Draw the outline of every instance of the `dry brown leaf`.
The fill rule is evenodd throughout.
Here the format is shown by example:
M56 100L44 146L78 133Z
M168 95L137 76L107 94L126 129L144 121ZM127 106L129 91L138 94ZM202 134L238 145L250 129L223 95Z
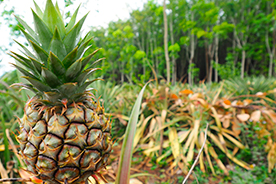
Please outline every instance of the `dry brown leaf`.
M232 129L233 131L236 135L237 137L241 132L241 130L239 125L238 124L237 122L236 124L233 120L232 122Z
M240 101L237 101L236 105L239 106L243 106L245 104L243 102L239 100Z
M27 172L27 171L23 169L19 169L19 173L20 177L27 180L33 178L31 179L35 181L33 182L27 182L25 183L30 184L39 183L40 182L42 184L43 183L42 180L40 180L34 177L35 176L29 173L31 172Z
M230 125L230 119L229 118L225 118L221 121L223 122L223 126L224 128L228 128Z
M186 95L193 94L193 91L188 89L187 89L180 91L179 94L182 95Z
M244 105L248 105L253 102L251 99L246 99L242 102L244 102Z
M175 94L171 94L170 97L172 100L177 100L178 98L179 97Z
M272 147L269 152L267 157L268 159L268 168L270 174L273 168L274 169L276 166L276 143L273 143Z
M202 98L204 96L200 93L197 93L193 94L191 97L190 95L190 100L198 100L198 98Z
M264 93L262 92L258 92L254 95L262 97L266 96L266 95L265 91Z
M153 87L152 91L155 96L158 92L158 90L154 88Z
M232 117L232 114L229 114L227 111L226 115L222 115L218 114L218 118L219 117L221 122L223 123L223 127L226 128L228 128L230 125L230 121Z
M250 119L255 122L259 121L261 116L261 111L259 110L255 110L257 111L254 111L251 115Z
M231 101L225 98L223 98L223 103L226 105L231 105Z
M237 117L240 121L244 122L248 120L250 117L250 115L248 114L238 114Z
M1 161L0 159L0 170L1 178L9 178L8 175L8 174ZM3 184L11 184L11 182L3 182Z
M129 184L143 184L141 181L135 178L131 178L129 182Z
M264 110L263 112L267 114L271 119L275 124L276 122L276 113L272 110Z

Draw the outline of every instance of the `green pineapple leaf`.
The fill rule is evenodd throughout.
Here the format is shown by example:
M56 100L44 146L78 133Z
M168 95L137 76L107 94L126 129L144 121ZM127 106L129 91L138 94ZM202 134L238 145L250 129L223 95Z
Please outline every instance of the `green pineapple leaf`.
M11 54L8 54L11 56L17 60L17 61L28 69L29 69L33 72L35 72L35 69L32 64L31 60L28 59L16 53L11 51Z
M68 32L63 40L64 43L66 47L67 52L70 52L76 45L76 43L78 43L77 39L78 39L81 28L88 14L87 14L80 20L79 21L69 32Z
M87 81L78 88L78 92L81 93L82 93L86 90L88 86L94 82L100 80L104 80L100 78L96 78L96 79L89 81Z
M101 70L101 68L90 68L92 69L88 69L84 71L77 77L75 81L79 83L77 84L81 84L80 85L84 83L86 79L88 79L90 75L94 72L98 70Z
M87 46L92 39L92 38L88 40L82 44L80 46L78 50L77 58L79 59L79 58L83 56L84 52L91 47L91 45L87 47Z
M43 17L43 12L42 11L35 1L33 1L35 6L36 11L39 17Z
M26 22L19 17L15 15L14 15L17 21L21 24L22 24L22 25L28 32L33 38L37 40L37 35L32 28L30 28Z
M55 92L49 91L51 92L45 92L43 93L47 100L51 102L57 102L59 98L60 100L61 96L61 93L59 92Z
M47 67L47 63L48 55L45 51L45 50L35 43L31 41L30 41L32 45L33 48L37 54L37 55L46 67Z
M88 64L91 59L100 49L95 50L93 53L92 53L84 58L82 58L82 69L84 69L87 64Z
M57 12L61 18L61 20L63 16L62 15L60 11L60 9L56 0L55 8ZM64 22L64 21L63 20L63 22Z
M24 48L22 49L26 52L24 53L27 57L28 56L35 58L36 58L24 45L15 40L14 41L22 48Z
M38 35L39 40L41 44L41 46L44 50L48 51L49 48L48 47L51 41L53 34L48 27L38 15L32 10L34 21L35 29Z
M22 78L24 78L30 82L33 86L41 92L50 91L51 89L51 88L40 81L36 79L26 76L22 76Z
M64 38L65 34L65 26L63 20L63 19L59 13L57 11L51 0L47 0L46 6L42 20L44 21L52 33L54 33L55 29L56 26L62 39Z
M48 60L48 64L51 71L59 77L63 76L65 73L65 69L62 62L60 61L56 55L55 55L50 51L49 57Z
M64 45L62 40L59 34L59 32L57 28L58 27L56 27L53 37L50 44L50 48L49 51L51 51L61 60L65 59L66 53L65 45Z
M62 61L63 64L66 69L72 65L72 64L75 60L77 55L78 47L75 47Z
M60 93L68 95L67 96L67 98L69 98L76 93L76 92L79 87L76 82L74 83L66 83L60 86L58 89L60 92Z
M140 92L137 99L136 100L131 113L128 125L127 126L120 156L119 165L119 170L118 168L115 184L125 184L129 183L130 174L130 170L132 157L134 136L135 136L138 118L142 99L144 91L148 83L146 83Z
M80 7L80 4L73 14L67 26L66 27L66 33L67 33L72 29L75 24L77 15Z
M20 31L22 32L29 43L30 44L31 44L30 40L31 41L35 43L38 44L38 42L28 33L22 28L19 26Z
M47 84L51 87L53 87L53 88L58 86L62 84L57 76L46 68L43 67L42 70L41 74Z
M23 75L36 79L38 78L32 74L28 71L17 65L13 63L11 63L15 68L16 66L16 70L17 68Z
M36 61L38 60L29 56L29 58L31 61L33 65L39 74L40 74L43 66L40 62Z
M65 74L67 81L69 81L75 78L75 76L77 76L80 72L81 70L82 62L80 58L79 60L75 61L67 70Z
M26 89L31 91L35 93L35 95L38 91L30 84L16 83L12 84L10 87L18 86L22 88L20 89Z

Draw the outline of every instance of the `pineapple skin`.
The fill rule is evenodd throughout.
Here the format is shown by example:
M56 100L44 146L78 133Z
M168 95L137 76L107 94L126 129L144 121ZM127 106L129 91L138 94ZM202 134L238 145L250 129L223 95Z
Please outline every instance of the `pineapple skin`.
M20 153L27 165L27 170L41 179L46 183L59 184L68 183L76 184L87 180L87 178L106 166L112 148L111 133L111 126L110 117L106 116L103 107L92 97L77 103L65 104L65 106L45 106L40 101L35 98L30 99L27 103L24 110L24 115L20 122L20 133L17 139L20 144L21 149Z

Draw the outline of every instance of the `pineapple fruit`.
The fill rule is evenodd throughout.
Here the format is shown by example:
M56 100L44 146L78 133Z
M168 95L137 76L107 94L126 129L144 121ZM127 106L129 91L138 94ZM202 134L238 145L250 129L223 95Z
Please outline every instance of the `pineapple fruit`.
M82 39L80 39L80 31L86 16L86 15L75 24L79 7L75 12L66 26L58 6L53 4L51 0L47 0L45 9L43 12L34 1L36 12L32 10L34 21L35 31L30 26L20 18L16 16L16 18L24 28L20 28L32 49L33 50L18 42L22 49L22 55L11 51L10 55L15 58L18 63L13 65L21 72L28 83L24 84L20 83L14 84L30 90L34 92L35 96L29 99L24 108L24 116L20 120L20 132L17 139L20 144L20 153L27 166L27 170L39 178L45 183L57 184L70 183L76 184L85 182L89 176L94 175L101 169L105 167L112 148L110 117L105 114L104 108L94 96L87 88L94 80L89 81L88 79L91 74L98 69L87 65L97 50L84 58L83 55L87 48L90 40L88 34Z

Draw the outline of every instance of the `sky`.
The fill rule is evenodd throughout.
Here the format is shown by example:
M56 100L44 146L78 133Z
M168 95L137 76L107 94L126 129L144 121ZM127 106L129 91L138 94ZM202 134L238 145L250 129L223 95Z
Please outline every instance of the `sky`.
M64 9L65 5L64 0L52 0L54 4L57 1L61 10L65 12L69 11L73 12L77 6L81 3L78 19L79 19L88 12L90 12L83 26L83 30L89 30L90 27L101 26L106 27L110 21L116 21L120 19L124 20L128 18L131 10L138 9L142 9L143 5L148 0L72 0L75 4ZM4 0L0 5L0 14L5 10L9 10L14 6L14 14L19 16L29 24L33 29L33 23L32 14L30 8L34 8L33 0ZM11 46L9 45L15 37L10 35L10 30L6 22L0 16L0 46L5 46L8 50L17 51L19 48L16 43ZM10 71L14 69L9 63L14 62L12 58L5 52L0 52L0 77L5 71ZM37 4L44 9L47 0L36 0ZM22 37L15 40L17 40L22 43L25 41Z

